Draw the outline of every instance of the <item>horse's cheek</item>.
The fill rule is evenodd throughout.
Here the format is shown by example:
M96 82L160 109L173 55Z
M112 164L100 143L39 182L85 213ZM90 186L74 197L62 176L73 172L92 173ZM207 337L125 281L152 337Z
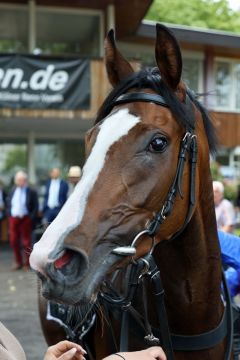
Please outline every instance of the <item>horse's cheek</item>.
M141 161L135 160L133 165L132 162L124 167L121 172L121 180L126 192L128 200L131 205L135 207L144 207L149 198L150 193L154 187L155 183L154 177L150 175L153 173L151 165L148 164L147 166Z

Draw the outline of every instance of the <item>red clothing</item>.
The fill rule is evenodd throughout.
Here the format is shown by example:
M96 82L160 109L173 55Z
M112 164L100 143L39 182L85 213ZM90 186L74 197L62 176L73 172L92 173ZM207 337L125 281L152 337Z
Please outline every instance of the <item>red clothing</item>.
M17 214L12 213L12 204L14 197L16 187L13 188L9 195L7 203L7 213L9 217L9 236L10 244L13 250L15 258L16 265L20 267L23 265L29 266L29 259L31 248L31 240L33 227L36 217L38 209L38 197L36 191L27 186L25 189L25 195L24 199L26 204L22 203L24 212L23 210L18 216L12 216ZM23 262L22 252L22 248L25 253L25 259ZM21 213L22 215L26 214L25 216L21 217Z
M29 258L31 250L31 245L32 225L32 221L30 216L26 215L22 218L18 217L14 217L10 216L9 219L9 236L10 244L13 250L17 265L22 267L23 261L21 250L23 248L25 255L25 260L24 265L29 266Z

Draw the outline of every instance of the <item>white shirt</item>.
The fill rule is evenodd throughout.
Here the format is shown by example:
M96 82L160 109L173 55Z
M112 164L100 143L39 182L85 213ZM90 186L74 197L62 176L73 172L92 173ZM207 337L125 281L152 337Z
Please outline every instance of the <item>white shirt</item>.
M26 187L16 187L11 202L11 216L16 217L21 217L21 218L28 214L28 212L26 204Z
M60 183L60 179L52 179L50 183L48 199L47 206L52 209L59 206L59 197Z

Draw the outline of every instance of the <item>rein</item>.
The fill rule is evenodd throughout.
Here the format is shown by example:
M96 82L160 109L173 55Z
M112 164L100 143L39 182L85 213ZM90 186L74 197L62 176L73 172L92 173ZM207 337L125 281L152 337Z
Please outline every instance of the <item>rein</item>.
M165 352L168 360L174 360L173 350L178 351L195 351L206 350L212 348L222 341L229 333L230 335L227 339L227 347L224 360L229 360L231 356L233 330L232 325L233 320L232 317L231 300L223 270L222 272L223 290L226 303L221 321L214 329L197 335L182 335L170 333L168 325L167 315L164 302L164 290L162 284L159 270L153 258L152 254L148 253L145 257L132 262L129 269L126 280L126 288L125 290L126 296L120 296L113 288L110 283L105 284L109 289L108 293L101 292L98 300L103 306L107 320L111 329L111 333L114 346L111 352L120 351L124 352L128 351L128 344L129 328L136 335L134 336L143 338L146 345L151 346L161 345ZM155 300L159 328L152 327L149 322L147 305L147 292L146 287L148 281L150 283ZM118 346L111 324L111 320L109 314L109 305L112 310L111 314L117 319L121 321L120 346ZM139 287L142 292L141 298L144 310L142 316L134 307L134 299L136 302L136 292Z
M152 254L155 245L154 240L154 236L159 230L160 226L171 213L173 208L177 193L183 198L182 188L181 190L183 173L187 155L190 163L189 196L189 202L188 211L184 222L181 228L172 236L171 241L178 236L185 228L191 219L195 203L195 178L197 158L197 138L192 128L188 127L182 139L178 159L175 177L169 190L162 207L150 222L149 226L137 234L130 246L123 246L113 249L112 253L121 256L134 256L136 253L136 243L143 235L152 237L152 246L149 252L145 257L133 262L133 274L129 274L131 278L137 277L133 281L126 298L114 298L106 293L101 293L102 300L124 309L122 321L120 344L120 351L128 351L128 340L125 338L128 333L129 322L128 315L129 309L134 312L131 307L131 303L137 286L140 280L148 276L153 284L156 301L158 320L160 324L158 331L158 337L154 336L147 318L147 311L146 296L143 296L144 307L145 311L145 328L149 331L145 339L152 345L161 344L169 360L174 360L173 348L179 351L192 351L208 349L216 345L222 341L229 331L229 337L227 343L227 348L224 360L229 360L231 355L232 341L232 324L231 301L223 273L223 278L226 306L221 322L216 328L208 332L198 335L189 336L181 335L170 335L167 316L164 301L164 290L161 283L160 273L154 261ZM126 103L139 101L144 102L151 102L164 107L169 107L163 97L157 94L145 93L143 92L133 93L124 94L120 96L113 102L112 107ZM192 103L187 95L186 102L188 108L192 113ZM145 270L142 269L144 264Z

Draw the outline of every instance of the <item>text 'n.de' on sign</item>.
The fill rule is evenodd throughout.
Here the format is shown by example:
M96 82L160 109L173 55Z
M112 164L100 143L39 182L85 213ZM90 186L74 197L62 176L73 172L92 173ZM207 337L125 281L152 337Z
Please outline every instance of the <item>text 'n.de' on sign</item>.
M89 109L90 103L90 68L88 60L76 59L68 59L15 55L2 55L0 58L0 108L7 108L55 109L75 110L80 109L84 110Z

